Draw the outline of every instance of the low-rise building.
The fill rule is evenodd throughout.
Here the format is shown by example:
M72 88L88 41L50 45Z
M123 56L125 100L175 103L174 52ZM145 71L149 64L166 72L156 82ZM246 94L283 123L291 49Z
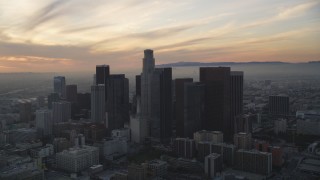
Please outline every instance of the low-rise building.
M160 160L152 160L147 163L148 169L152 171L154 176L157 177L165 177L167 174L167 162Z
M241 149L236 152L235 168L239 170L255 173L259 174L268 175L272 172L272 154L267 152L262 152L255 150L247 150Z
M248 150L252 148L252 142L251 133L247 133L241 132L234 135L234 142L235 146L239 149L244 149Z
M63 170L70 172L79 172L88 168L94 165L100 164L99 163L99 150L97 147L89 146L83 146L81 147L68 149L56 154L56 161L57 167Z
M173 140L173 150L175 154L179 157L189 158L193 158L194 157L196 153L195 142L193 139L185 138L177 138Z
M223 141L223 133L220 131L212 131L202 130L194 133L194 138L196 145L200 142L203 141L208 141L214 143L222 143Z

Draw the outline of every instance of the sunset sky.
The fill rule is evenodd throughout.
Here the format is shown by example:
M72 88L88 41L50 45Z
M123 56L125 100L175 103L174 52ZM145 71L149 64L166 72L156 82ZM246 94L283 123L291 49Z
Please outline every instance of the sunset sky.
M0 72L17 72L24 71L31 72L92 71L96 64L109 64L111 69L124 70L141 67L141 60L143 56L143 50L149 48L154 49L157 64L169 63L183 61L211 62L234 61L273 61L300 62L320 60L320 0L223 0L115 0L0 0Z

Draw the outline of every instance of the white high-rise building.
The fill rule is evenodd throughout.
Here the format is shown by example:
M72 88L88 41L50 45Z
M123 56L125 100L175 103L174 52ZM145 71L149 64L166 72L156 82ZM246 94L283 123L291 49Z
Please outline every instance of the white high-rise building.
M52 112L53 122L56 123L63 122L67 122L71 117L71 103L66 101L61 101L59 102L53 102L52 105Z
M91 86L91 120L94 122L101 123L105 123L106 117L105 98L105 85L103 84L97 84L99 85L95 85Z
M150 135L149 128L149 124L151 112L151 82L153 75L155 67L155 60L153 54L153 50L149 49L144 50L143 66L143 70L141 74L141 121L145 121L140 124L144 126L140 128L141 132L141 136L146 137Z
M52 117L52 111L50 110L44 109L42 110L37 110L36 113L36 125L37 131L38 131L40 135L44 136L48 136L52 135L52 128L53 124Z
M59 94L60 98L61 98L65 99L66 97L66 84L65 77L63 76L55 76L54 79L54 92Z

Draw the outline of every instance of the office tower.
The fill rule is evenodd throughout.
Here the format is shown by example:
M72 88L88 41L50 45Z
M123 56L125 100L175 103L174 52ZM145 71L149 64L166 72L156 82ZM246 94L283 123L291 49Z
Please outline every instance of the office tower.
M77 85L67 85L66 88L66 100L73 103L77 102Z
M146 137L150 135L150 129L151 101L151 82L154 71L155 64L155 60L153 56L153 50L147 49L148 50L144 50L143 67L143 69L141 75L141 122L142 127L141 130L141 135L142 137Z
M195 145L195 141L193 139L185 138L177 138L173 140L173 150L175 154L179 157L187 158L191 159L195 156L196 152Z
M53 102L52 105L52 111L53 123L68 122L71 117L71 103L66 101L61 101L59 102Z
M202 131L195 132L193 138L194 136L194 139L196 143L196 144L200 142L207 141L205 142L218 143L222 143L223 141L223 133L220 131L212 131L200 130Z
M107 107L108 116L107 127L109 131L110 132L115 129L119 129L124 127L124 123L129 121L129 82L127 78L126 79L124 74L120 74L118 75L110 75L108 80L107 87L108 90Z
M95 80L96 84L95 85L103 84L105 87L107 87L107 82L110 74L110 70L109 65L97 65L96 68L96 76ZM105 89L105 97L104 95L105 101L107 101L107 88L106 88Z
M183 78L179 79L175 79L175 115L177 136L180 137L187 137L184 130L185 129L184 125L185 127L184 119L185 121L185 101L185 94L184 96L185 90L185 83L190 82L188 83L193 82L193 79L191 78ZM195 94L194 96L196 96Z
M37 110L36 113L36 126L38 133L41 137L48 136L52 135L52 129L53 125L52 118L52 111L48 110Z
M230 81L231 105L231 119L230 121L232 130L236 129L234 128L236 117L243 114L243 72L239 71L231 71L230 76ZM230 135L233 136L233 133Z
M60 98L58 93L50 93L48 96L48 109L52 109L52 104L53 102L57 102L61 99Z
M215 153L214 153L207 155L205 158L205 163L204 161L205 167L205 171L206 177L210 179L214 178L217 174L217 173L221 173L222 169L222 160L220 155Z
M247 133L241 132L234 135L234 142L235 146L239 149L245 149L249 150L252 149L252 142L251 133Z
M185 83L184 88L184 117L183 126L184 136L191 138L193 137L194 132L201 130L203 128L201 128L203 123L204 115L204 110L205 92L205 88L203 84L199 83ZM181 126L178 123L177 126Z
M155 140L159 140L164 143L169 142L172 132L172 68L156 68L152 76L151 87L151 99L150 129L150 136L154 138Z
M136 96L139 96L140 98L141 94L141 75L136 75L135 79L136 83Z
M97 85L95 85L91 86L91 120L94 122L98 123L102 123L104 124L106 119L105 102L105 85L101 84Z
M24 122L28 122L32 120L32 105L30 101L26 100L20 100L19 105L19 111L20 117L20 121Z
M207 130L214 130L223 132L226 140L230 142L230 136L232 136L233 132L232 126L230 120L231 107L230 84L230 67L200 67L200 82L205 84L205 109L204 118L205 116L203 127Z
M248 133L252 133L252 122L251 118L247 115L237 115L235 118L234 126L235 130L235 133L243 132Z
M272 115L285 116L289 115L289 97L287 96L282 95L280 96L269 96L269 113Z
M66 97L66 84L65 77L63 76L55 76L54 79L54 92L59 94L59 97L63 99L67 98Z
M256 151L258 150L247 150L241 149L236 152L235 158L236 156L235 163L235 169L241 170L243 171L261 174L265 175L269 175L272 171L272 155L271 153Z
M62 152L56 154L56 162L57 168L64 170L71 173L76 173L86 169L94 165L95 165L99 164L99 150L97 147L89 146L83 146L80 148L71 148Z

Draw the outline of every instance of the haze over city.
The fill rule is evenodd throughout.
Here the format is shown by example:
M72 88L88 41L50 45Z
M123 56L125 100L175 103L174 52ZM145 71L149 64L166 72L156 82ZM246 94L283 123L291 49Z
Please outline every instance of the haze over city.
M134 0L122 1L52 0L32 1L30 0L8 1L0 0L0 72L58 72L89 71L97 64L108 64L115 70L125 71L140 68L141 60L141 51L149 47L156 51L157 65L182 61L189 62L221 62L230 61L234 62L265 61L306 62L320 59L318 44L320 40L320 4L318 0L252 1L226 1L196 0L174 1L165 0L159 1L150 1Z
M320 180L320 170L320 0L245 0L241 1L223 0L170 0L120 0L116 1L94 0L24 0L10 1L0 0L0 180L9 180L191 180Z

